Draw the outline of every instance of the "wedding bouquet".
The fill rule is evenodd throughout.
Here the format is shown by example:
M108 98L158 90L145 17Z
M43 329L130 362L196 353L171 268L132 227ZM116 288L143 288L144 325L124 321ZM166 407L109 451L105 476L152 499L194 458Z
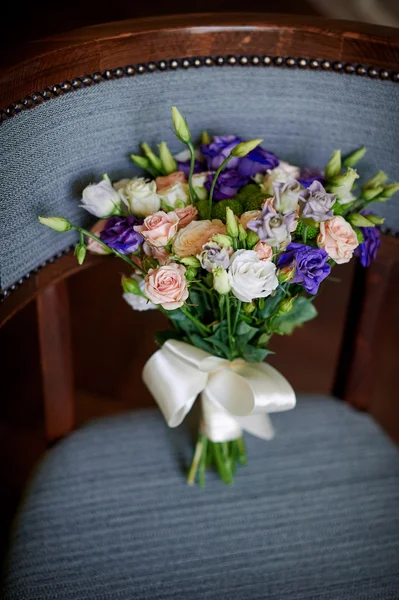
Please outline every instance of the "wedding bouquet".
M115 255L131 266L131 277L121 277L125 300L136 310L160 309L169 320L170 328L157 334L157 341L161 348L148 360L143 373L144 381L157 401L169 426L174 427L181 423L197 397L201 396L202 416L188 482L204 484L206 468L215 465L224 483L231 483L236 465L247 463L242 429L267 440L274 434L267 414L295 407L295 394L285 378L264 361L272 334L285 335L317 315L313 299L335 265L348 262L355 254L366 267L375 256L380 245L378 226L384 221L367 208L374 202L384 202L399 190L399 183L387 184L387 175L381 171L360 187L356 185L359 176L354 167L367 151L363 147L342 159L340 150L334 151L324 171L317 168L300 168L283 161L260 146L261 139L245 141L233 134L211 137L204 131L200 144L195 148L187 122L174 106L172 116L175 134L187 149L174 157L164 142L159 144L157 155L146 143L142 144L143 155L131 155L133 162L147 172L150 178L135 177L112 183L106 174L102 181L84 188L81 206L100 219L91 231L75 226L62 217L39 217L42 223L60 232L75 229L81 234L76 249L77 261L82 264L88 251Z

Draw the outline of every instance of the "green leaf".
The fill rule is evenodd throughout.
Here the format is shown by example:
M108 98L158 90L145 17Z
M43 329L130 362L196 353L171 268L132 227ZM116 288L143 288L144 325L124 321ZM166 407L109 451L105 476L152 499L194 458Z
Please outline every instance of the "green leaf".
M225 355L218 350L215 351L215 349L213 345L199 335L195 333L191 334L189 334L189 338L191 343L195 346L206 351L207 352L213 355L221 356Z
M170 339L174 339L181 340L182 336L178 331L174 330L163 330L165 331L158 332L155 334L155 338L156 342L159 346L163 346L163 345L166 341Z
M237 341L241 344L246 344L258 333L258 329L250 326L250 325L243 321L238 324L236 331Z
M273 331L281 335L290 335L296 327L301 325L317 316L317 311L312 302L312 300L304 297L299 297L295 302L291 311L273 319L271 325Z
M267 349L257 348L247 343L242 349L242 355L245 360L249 362L254 363L262 362L268 354L272 354L273 352Z
M200 321L205 316L206 310L206 306L205 302L204 293L199 292L195 290L190 290L189 297L189 304L194 306L192 311L195 315Z
M277 309L280 303L280 302L284 295L284 291L280 288L278 288L273 296L269 296L264 302L264 307L258 310L257 316L261 319L266 319L270 317Z

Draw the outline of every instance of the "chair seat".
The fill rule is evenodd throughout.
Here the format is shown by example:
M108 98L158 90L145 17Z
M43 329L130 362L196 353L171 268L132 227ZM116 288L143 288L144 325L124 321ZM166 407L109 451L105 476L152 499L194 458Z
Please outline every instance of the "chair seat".
M70 600L135 599L294 599L355 600L399 598L399 452L369 416L331 398L300 398L296 410L272 416L277 438L268 443L247 435L249 465L238 470L234 485L226 486L210 471L204 488L186 486L183 469L191 457L191 440L186 426L169 431L157 409L95 421L72 434L49 452L32 481L16 524L5 576L3 597L7 600L66 599Z

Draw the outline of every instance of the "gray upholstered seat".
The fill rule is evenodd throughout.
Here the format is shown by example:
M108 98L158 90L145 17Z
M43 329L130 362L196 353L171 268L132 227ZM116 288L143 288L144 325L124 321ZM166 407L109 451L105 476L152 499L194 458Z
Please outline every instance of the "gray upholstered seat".
M248 436L250 464L240 470L233 486L226 486L210 473L205 489L187 487L180 467L190 459L190 446L185 426L171 433L156 410L96 421L74 433L49 452L32 481L16 525L3 596L5 600L176 599L254 599L393 600L399 598L399 463L397 450L368 415L354 411L348 406L331 398L301 398L297 410L273 416L278 437L269 443Z

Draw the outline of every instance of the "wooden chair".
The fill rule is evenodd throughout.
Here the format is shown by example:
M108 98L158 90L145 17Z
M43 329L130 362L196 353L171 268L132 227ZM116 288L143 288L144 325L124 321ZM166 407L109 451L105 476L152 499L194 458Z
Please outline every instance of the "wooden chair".
M129 166L128 155L141 140L157 143L162 135L174 150L178 147L168 126L170 104L177 104L197 135L205 123L211 132L239 131L244 137L263 136L270 148L293 162L323 165L334 147L349 151L364 144L369 148L362 175L382 166L398 180L399 109L399 36L396 30L309 18L241 15L198 15L123 22L83 29L28 45L1 76L0 107L1 210L0 287L3 291L0 325L33 299L37 305L47 437L52 442L68 434L74 427L72 368L66 279L78 270L71 248L76 241L75 234L60 236L38 225L38 214L64 214L76 223L90 224L76 202L82 187L107 171L112 178L121 177ZM325 398L316 402L304 399L297 410L274 420L280 434L271 445L249 439L251 463L230 489L211 479L205 491L188 489L176 465L191 453L183 428L171 438L157 411L95 422L69 436L48 454L34 479L18 519L5 580L5 598L259 598L393 598L399 590L396 569L399 524L395 501L398 485L397 453L369 416L352 411L347 405ZM373 346L387 305L388 286L398 262L398 239L389 234L399 227L399 212L396 201L378 208L387 219L381 262L369 271L356 269L335 393L349 402L373 412L371 394L375 379ZM104 259L90 255L84 269Z

